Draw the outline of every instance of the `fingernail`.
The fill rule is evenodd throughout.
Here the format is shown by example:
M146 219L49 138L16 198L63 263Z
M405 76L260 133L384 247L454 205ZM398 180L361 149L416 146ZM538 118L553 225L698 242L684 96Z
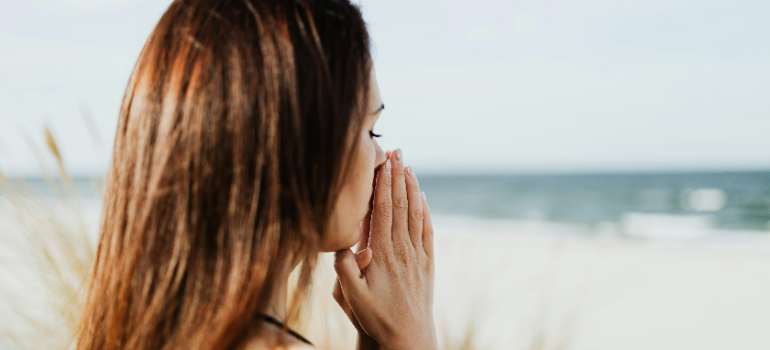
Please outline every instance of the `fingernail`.
M402 152L400 148L395 151L395 159L398 161L402 161Z
M389 159L387 159L385 165L385 169L388 174L391 174L391 164Z
M411 166L409 166L405 168L405 171L406 175L412 177L413 175L411 168Z

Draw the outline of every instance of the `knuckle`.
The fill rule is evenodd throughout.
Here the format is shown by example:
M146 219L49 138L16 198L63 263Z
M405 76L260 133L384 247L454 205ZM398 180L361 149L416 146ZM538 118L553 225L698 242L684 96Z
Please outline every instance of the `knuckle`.
M383 182L384 187L386 188L390 188L392 185L392 178L390 177L384 177Z
M406 266L408 266L411 260L409 254L408 249L407 247L403 247L400 249L396 249L394 253L396 260L400 263Z
M415 210L410 213L410 215L412 220L415 221L421 222L423 220L424 216L423 211L419 210Z
M332 293L332 295L334 299L337 303L342 304L343 298L343 296L341 290L337 288L335 288Z
M431 260L428 256L425 256L424 258L419 261L420 269L420 273L429 276L433 274L433 268L434 270L433 264Z
M394 198L393 202L393 206L397 209L403 210L408 209L409 204L407 198Z
M392 211L393 207L391 203L389 202L384 202L386 203L381 203L378 209L378 214L384 219L390 219L392 215Z
M376 260L386 261L388 257L392 255L391 253L391 249L393 249L388 245L384 244L376 246L375 248L376 254L373 255L373 259Z
M392 252L391 249L384 249L383 253L380 258L381 260L384 264L386 268L390 271L395 264L395 256Z
M434 260L427 256L426 257L424 260L424 269L429 272L430 272L433 270L434 266L433 261Z

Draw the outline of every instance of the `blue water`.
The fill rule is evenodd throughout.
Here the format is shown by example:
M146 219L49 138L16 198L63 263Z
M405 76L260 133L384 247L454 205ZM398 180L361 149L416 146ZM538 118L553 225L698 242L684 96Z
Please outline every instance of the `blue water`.
M708 173L640 173L544 175L434 176L419 176L419 182L428 197L432 212L451 215L467 215L488 218L523 219L537 219L569 223L591 224L618 221L625 212L678 215L711 215L716 228L767 231L770 223L770 172L713 172ZM715 207L699 210L690 206L691 194L699 189L704 189L711 194L720 194L724 204L717 203Z
M639 213L682 215L709 215L717 228L768 231L770 222L770 172L711 172L707 173L642 173L543 175L419 175L419 180L422 190L426 192L433 214L458 215L500 219L534 219L568 223L591 224L602 222L617 222L624 213ZM704 211L688 206L688 195L699 189L721 194L724 203ZM61 188L51 190L44 180L38 179L24 179L23 184L24 190L45 197L52 197L61 192ZM98 180L80 178L74 181L78 194L85 199L99 199Z

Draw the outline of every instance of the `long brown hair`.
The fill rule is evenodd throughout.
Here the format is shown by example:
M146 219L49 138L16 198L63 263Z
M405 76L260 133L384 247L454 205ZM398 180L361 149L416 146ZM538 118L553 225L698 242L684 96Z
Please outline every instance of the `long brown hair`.
M352 153L353 136L361 127L370 63L368 35L359 9L347 0L177 0L172 3L149 37L132 74L122 103L107 183L97 256L89 285L77 343L77 349L230 349L239 346L253 328L255 315L265 308L278 277L297 261L303 261L297 291L307 290L322 238ZM297 307L291 307L289 317L296 315ZM291 305L299 305L300 293Z

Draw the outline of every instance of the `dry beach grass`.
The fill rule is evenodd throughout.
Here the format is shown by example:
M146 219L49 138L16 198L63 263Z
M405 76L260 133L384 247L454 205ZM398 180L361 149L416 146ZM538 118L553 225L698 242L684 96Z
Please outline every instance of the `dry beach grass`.
M76 328L79 310L78 306L82 285L94 255L93 240L87 229L74 183L67 172L56 142L50 131L47 127L44 131L47 149L58 165L58 176L52 176L46 167L39 152L35 149L47 185L54 198L48 199L37 196L23 180L12 181L0 173L0 184L4 199L3 212L7 227L3 227L2 241L4 250L2 271L5 288L1 290L6 310L2 331L5 344L0 344L5 348L36 349L67 348L70 337Z

